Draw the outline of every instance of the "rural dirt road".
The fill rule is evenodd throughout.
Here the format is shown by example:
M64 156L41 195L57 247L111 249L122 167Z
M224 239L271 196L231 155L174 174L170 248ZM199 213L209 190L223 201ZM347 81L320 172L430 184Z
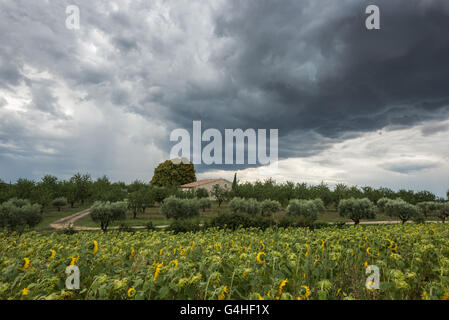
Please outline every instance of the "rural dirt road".
M60 230L68 228L71 224L74 230L82 231L95 230L100 230L100 227L94 227L76 226L75 223L78 220L88 215L89 213L89 209L84 210L69 216L60 219L49 225L56 230ZM382 224L398 224L402 221L363 221L359 223L365 225ZM133 226L132 229L144 229L146 226ZM163 229L169 227L162 224L162 226L157 226L154 228ZM426 221L426 223L439 223L439 221ZM354 224L354 222L347 222L346 224L350 225ZM108 229L117 229L120 227L112 227ZM408 223L412 223L410 220Z
M53 229L60 230L66 228L68 228L71 224L75 230L95 230L100 228L82 227L75 226L75 222L80 219L88 215L89 213L89 209L85 210L81 211L66 217L60 219L50 224L50 227L55 228Z
M69 227L72 226L74 230L81 231L96 230L100 230L100 228L98 227L94 227L76 226L75 223L78 220L88 215L89 213L89 209L84 210L66 217L60 219L50 224L50 227L57 230L61 230ZM134 226L131 228L136 229L140 229L147 228L144 226ZM169 226L167 226L157 226L154 228L165 228ZM107 229L118 229L119 227L115 226L117 227L111 227Z

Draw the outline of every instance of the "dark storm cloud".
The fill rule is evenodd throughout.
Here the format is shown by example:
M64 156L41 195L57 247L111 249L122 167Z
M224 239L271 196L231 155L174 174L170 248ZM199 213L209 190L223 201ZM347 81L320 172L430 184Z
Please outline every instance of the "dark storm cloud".
M251 1L230 1L228 7L216 16L215 34L220 38L228 38L234 44L228 55L216 57L214 61L216 68L223 71L227 77L220 87L213 91L201 87L187 86L186 99L171 104L172 120L188 127L192 119L205 119L209 127L280 128L280 140L296 131L299 137L304 137L303 133L313 131L326 138L343 139L346 132L362 132L373 131L389 125L411 126L425 120L447 117L449 72L449 39L443 35L449 30L449 3L442 1L283 1L281 5L274 1L255 0ZM368 4L377 4L381 11L381 31L368 31L365 27L365 9ZM293 147L280 149L282 157L304 154L303 149L313 150L304 139L299 139Z
M440 166L440 165L441 164L430 161L417 161L406 160L395 163L385 163L383 166L384 169L394 172L404 174L416 173L420 171L436 168Z
M1 154L18 152L12 146L40 155L37 144L74 159L69 165L56 161L51 162L52 167L85 166L78 157L80 149L69 150L64 144L66 138L34 136L25 128L26 124L20 117L36 122L38 112L61 120L61 126L70 124L71 118L64 113L64 98L76 106L78 102L90 102L107 116L115 108L143 117L168 132L175 128L191 129L193 120L202 120L203 128L279 129L279 157L309 157L332 147L335 143L356 137L364 132L376 131L386 127L390 130L407 128L427 120L448 119L449 47L449 2L409 0L390 1L330 0L286 0L281 2L264 0L228 1L152 1L132 2L51 0L46 2L18 0L0 2L0 88L21 96L17 87L23 85L23 100L32 99L25 107L27 112L17 112L16 118L0 121ZM368 4L377 4L381 11L381 30L369 31L365 28L365 9ZM79 5L81 12L81 29L76 31L65 29L65 7L72 4ZM173 144L152 132L132 139L168 152ZM101 171L103 149L112 147L99 142L90 158ZM92 136L109 142L100 125ZM422 128L422 135L430 135L446 129ZM6 109L4 105L14 100L0 98L0 110ZM29 70L37 74L46 76L32 77ZM61 95L62 88L72 94Z

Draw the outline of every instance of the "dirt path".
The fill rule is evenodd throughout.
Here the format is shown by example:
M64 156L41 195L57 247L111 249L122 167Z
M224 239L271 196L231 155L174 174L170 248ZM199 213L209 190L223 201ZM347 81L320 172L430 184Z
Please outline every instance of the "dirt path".
M88 215L89 213L89 209L88 209L81 211L66 217L60 219L50 224L50 227L55 228L53 229L60 230L69 227L71 224L76 230L80 230L79 227L75 227L74 225L76 221ZM87 227L81 227L84 228L89 228Z
M61 230L69 227L72 226L74 230L82 231L93 230L102 230L98 227L97 227L75 226L76 221L88 215L89 213L89 209L85 210L81 211L66 217L60 219L50 224L50 228L51 227L57 230ZM143 229L147 227L143 226L133 226L130 228L137 229ZM155 228L165 228L169 226L167 226L155 226ZM116 227L111 227L107 229L117 229L120 227L114 226Z

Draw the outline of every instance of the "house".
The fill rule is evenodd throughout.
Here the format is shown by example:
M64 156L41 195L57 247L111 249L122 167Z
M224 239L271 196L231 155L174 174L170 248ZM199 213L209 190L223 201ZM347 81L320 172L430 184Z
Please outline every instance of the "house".
M230 190L232 186L232 183L225 179L220 178L218 179L207 179L194 182L186 184L180 186L181 190L186 191L195 191L199 188L203 188L207 190L209 194L210 198L212 198L211 193L213 186L217 184L221 186L221 187L225 189Z

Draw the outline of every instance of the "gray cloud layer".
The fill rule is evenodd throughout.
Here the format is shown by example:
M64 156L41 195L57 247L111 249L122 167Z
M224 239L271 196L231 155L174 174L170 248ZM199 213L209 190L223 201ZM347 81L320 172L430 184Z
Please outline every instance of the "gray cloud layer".
M52 1L42 2L17 0L0 2L0 93L0 140L1 174L12 177L37 174L26 169L33 165L37 172L54 170L63 173L76 169L116 172L118 177L128 178L118 164L124 152L117 147L130 140L135 149L152 147L154 157L141 170L150 170L171 149L167 132L178 127L190 129L194 120L202 120L204 128L279 128L281 158L313 156L338 143L365 133L386 128L390 130L408 128L424 121L448 119L449 47L449 2L406 0L398 1L314 0L277 2L268 0L228 1L123 1ZM368 31L364 26L367 4L377 4L381 10L381 31ZM65 7L70 4L78 4L81 11L81 29L76 31L65 29ZM446 125L422 128L422 134L430 136L446 129ZM28 123L40 124L47 129L36 135ZM413 170L413 165L403 169L394 164L389 169L399 172ZM94 124L96 118L109 119L101 124ZM70 134L60 134L58 130L70 130ZM133 127L135 116L141 124ZM147 131L134 131L146 125Z

